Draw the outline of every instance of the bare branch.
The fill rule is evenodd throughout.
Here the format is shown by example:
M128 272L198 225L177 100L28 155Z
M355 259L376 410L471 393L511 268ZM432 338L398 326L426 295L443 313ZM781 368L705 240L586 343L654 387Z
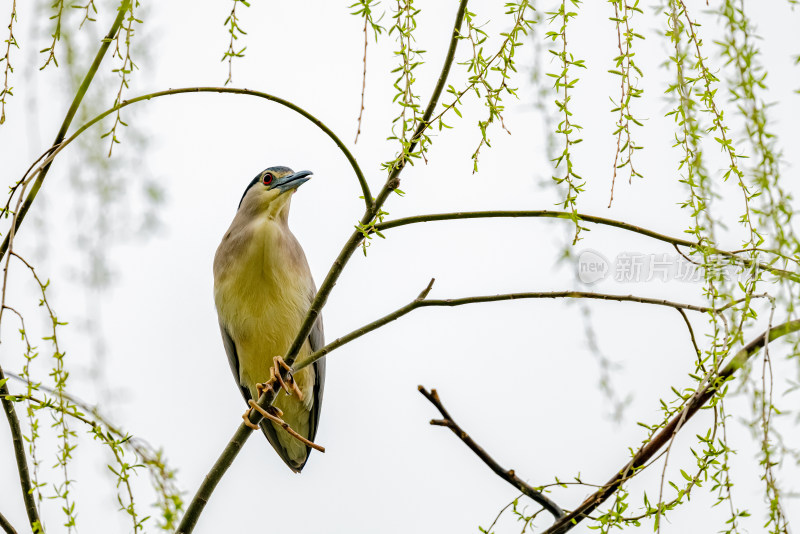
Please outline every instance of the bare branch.
M561 508L542 493L529 485L519 478L513 470L507 470L502 467L457 424L444 407L435 388L428 392L421 384L417 390L436 407L444 419L440 420L431 420L430 424L436 426L444 426L448 428L457 436L491 469L500 477L542 506L557 519L565 515Z
M9 521L4 517L2 513L0 513L0 526L6 534L18 534Z

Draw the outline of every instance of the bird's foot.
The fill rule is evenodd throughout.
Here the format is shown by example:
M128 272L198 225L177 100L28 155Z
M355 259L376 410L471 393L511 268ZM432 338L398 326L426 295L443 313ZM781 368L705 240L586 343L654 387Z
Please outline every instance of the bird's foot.
M260 407L251 399L247 402L250 406L242 416L245 425L252 429L256 430L260 427L250 421L250 416L254 409L270 420L277 421L282 421L283 412L278 408L274 406L270 406L265 410Z
M249 421L249 416L252 410L259 412L265 418L271 421L282 428L293 437L308 446L324 453L325 449L321 446L314 443L299 434L285 421L282 418L283 413L275 407L271 406L266 409L259 406L254 400L250 399L248 403L250 407L243 417L246 425L254 429L258 429L258 426L253 424Z
M281 356L275 356L273 359L273 364L270 368L270 377L266 382L256 384L257 393L259 398L265 389L271 389L276 380L280 385L290 397L294 392L299 400L303 401L303 393L297 385L291 372L291 367L285 362ZM287 376L285 381L281 375L281 367L287 371Z

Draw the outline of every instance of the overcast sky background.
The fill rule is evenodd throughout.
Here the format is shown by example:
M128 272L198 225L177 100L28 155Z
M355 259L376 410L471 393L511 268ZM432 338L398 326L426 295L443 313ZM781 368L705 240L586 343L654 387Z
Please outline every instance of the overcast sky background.
M438 390L451 415L499 462L535 486L574 476L599 485L613 475L646 434L636 421L657 422L660 398L670 398L670 386L689 387L693 353L682 319L673 309L609 302L589 302L601 350L621 366L612 382L618 398L633 397L620 424L610 418L611 407L599 390L599 366L588 348L578 304L540 300L419 310L331 354L318 441L328 452L313 454L301 476L290 472L261 435L253 435L217 489L195 531L200 533L268 531L302 533L476 532L519 494L496 476L447 430L427 425L438 413L417 391L418 383ZM77 279L69 172L82 164L69 149L56 161L45 185L39 225L27 222L14 245L22 255L38 255L36 228L47 230L49 251L40 264L43 277L52 279L52 302L61 319L79 324L88 307L102 317L108 347L103 392L85 370L93 361L91 340L77 326L62 328L62 344L74 371L69 388L135 435L163 448L188 501L239 423L244 408L222 348L212 297L212 258L246 184L263 168L277 164L314 171L314 178L293 197L290 222L319 284L362 212L361 192L346 159L320 130L291 111L249 96L181 95L140 104L123 115L129 122L114 153L127 166L109 172L154 175L167 193L156 236L119 243L110 251L115 283L100 296L89 296ZM570 222L530 219L430 223L391 231L352 258L322 312L329 341L408 303L435 277L434 298L577 288L574 264L558 264L560 248L570 236ZM348 14L347 3L301 1L239 7L247 57L234 61L233 86L265 91L297 103L331 127L355 154L375 191L384 183L380 164L394 157L397 145L387 140L394 115L394 36L369 44L366 102L361 138L353 145L360 100L363 40L361 19ZM612 99L618 97L619 79L607 72L617 51L611 4L587 1L568 30L574 55L587 61L570 104L585 141L574 149L576 170L588 183L578 205L581 212L620 219L678 237L691 222L678 205L687 196L676 175L678 157L663 92L672 74L660 67L668 48L662 36L666 19L648 6L633 26L648 39L635 45L645 98L634 103L636 115L647 120L634 134L642 149L635 160L644 180L617 179L614 204L607 208L614 151ZM435 135L427 163L407 168L401 180L405 197L392 196L385 207L392 218L421 213L497 209L556 209L558 194L551 185L543 116L535 110L532 39L542 39L549 26L542 22L516 54L519 99L506 98L505 123L513 136L493 125L476 174L469 157L481 138L476 125L486 108L473 98L464 105L464 118L450 117L451 129ZM223 25L231 3L175 0L146 6L139 38L148 46L127 96L182 86L222 85L228 65L218 62L230 39ZM20 51L6 125L0 126L0 159L4 183L13 183L54 137L68 103L64 68L38 72L25 61L48 42L29 28L36 11L18 2ZM781 135L788 188L796 194L798 94L798 16L785 1L748 9L756 20L769 76L772 130ZM130 531L128 518L113 511L116 503L101 446L82 437L71 472L78 497L78 531ZM434 84L446 50L458 2L419 1L417 45L427 51L415 77L424 105ZM750 532L758 532L765 515L754 443L745 427L734 422L729 438L739 452L734 472L736 506L751 510ZM674 254L669 246L612 228L592 227L574 251L596 250L612 262L620 253ZM664 532L713 532L723 529L728 511L701 489L663 525ZM674 282L619 283L610 277L591 287L596 291L703 303L700 284ZM676 440L667 476L696 469L687 448L712 417L703 412ZM17 486L0 483L0 511L21 529L26 522ZM500 3L476 2L470 7L494 34L511 27ZM4 369L18 372L22 364L13 320L7 316L2 330ZM731 223L722 245L737 249L742 235L735 221L741 209L731 183L731 201L716 205ZM642 488L654 503L661 469L660 465L630 484L632 505L639 505ZM6 424L0 428L0 480L16 480ZM32 300L35 290L22 270L14 267L10 301ZM572 487L550 495L564 508L574 508L590 490ZM49 531L61 531L57 500L43 504ZM782 469L783 489L798 491L798 466ZM776 387L782 389L797 367L776 362ZM746 397L727 403L734 417L751 417ZM114 13L104 4L93 31L104 34ZM721 69L713 33L703 34L706 52ZM149 484L141 477L139 508L148 514ZM92 91L86 97L111 105L114 93ZM509 516L499 523L498 533L522 528ZM790 519L800 520L800 502L786 500ZM459 66L449 82L461 88L467 76ZM776 400L789 408L799 405L796 393ZM701 17L705 2L686 2L694 16ZM144 148L125 140L135 134L148 140ZM712 170L723 166L716 153L710 154ZM701 333L707 321L700 314L693 321ZM10 0L0 0L0 13L10 13ZM535 524L544 528L551 520L542 513ZM87 135L105 146L98 128ZM785 436L790 444L800 439L797 429ZM472 53L462 42L458 61Z

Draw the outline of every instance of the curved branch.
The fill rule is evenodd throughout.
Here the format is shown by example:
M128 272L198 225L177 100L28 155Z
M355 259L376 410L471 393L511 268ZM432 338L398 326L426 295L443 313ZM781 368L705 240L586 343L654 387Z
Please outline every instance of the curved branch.
M351 235L341 250L326 276L310 306L292 344L283 359L289 366L293 364L347 262L365 237L363 232L357 228ZM209 472L189 505L176 534L187 534L192 532L204 508L215 488L239 452L252 431L246 424L241 423L233 436ZM453 61L468 0L461 0L459 5L447 55L440 75L420 124L412 139L410 152L427 125L445 85ZM378 216L380 209L388 197L399 185L399 175L403 170L405 161L403 159L391 170L384 185L372 204L366 208L360 224L365 227ZM267 388L258 400L258 405L264 408L272 404L277 393L275 389ZM258 424L263 417L253 409L250 419L251 424ZM284 378L289 374L283 367L280 372Z
M743 258L732 252L712 247L705 247L695 242L662 234L649 229L609 218L583 214L577 214L577 219L581 221L618 228L678 246L683 246L727 257L737 261L748 267L755 266L762 270L771 272L777 276L800 282L800 276L789 271L776 268L762 262L756 262L747 258ZM491 218L548 218L563 219L573 221L576 215L571 212L547 210L510 211L496 210L488 211L458 212L412 216L387 221L375 224L372 233L417 223L453 220Z
M110 45L120 28L125 14L129 8L131 0L122 0L116 17L108 33L105 37L94 59L76 94L57 134L53 146L59 146L65 138L70 125ZM52 158L48 158L38 175L20 210L14 214L13 223L13 230L8 232L0 247L0 260L4 256L9 247L10 241L18 230L20 226L37 195L52 162ZM47 152L52 152L52 147Z
M457 212L411 216L387 221L375 225L376 230L381 231L417 223L465 219L500 218L552 218L573 220L574 216L571 212L551 210L532 210L518 211L488 210L490 211ZM577 214L578 220L581 221L610 226L637 233L665 242L690 247L697 248L698 244L688 240L676 238L624 222L602 217L583 214Z
M431 420L430 424L436 426L443 426L448 428L457 436L491 469L501 478L509 483L530 498L543 507L557 519L565 515L559 506L539 491L532 487L516 476L514 470L506 470L501 466L481 447L454 421L441 402L436 389L432 389L429 393L421 384L418 389L439 411L444 419L440 420Z
M739 351L713 381L708 384L701 392L693 397L680 412L673 417L661 431L639 449L630 461L621 469L603 486L590 496L576 509L553 524L542 534L562 534L570 530L591 513L613 494L626 479L646 462L662 447L669 442L676 429L697 413L735 372L742 367L751 356L768 343L790 333L800 330L800 320L792 320L769 329L750 342Z
M345 145L331 129L313 115L296 105L279 97L258 91L236 88L214 87L187 87L155 92L128 99L96 116L82 126L67 139L62 138L50 148L36 161L43 161L33 172L39 174L35 183L40 183L56 156L67 146L88 129L108 116L130 105L144 101L166 96L190 93L217 93L245 95L258 97L274 102L294 111L310 121L324 132L337 146L345 156L353 169L359 182L367 209L371 209L374 203L367 181L355 158ZM0 249L0 259L5 252L7 247L4 243L4 248ZM25 205L33 201L30 194ZM26 175L31 172L33 164ZM35 196L34 190L30 192ZM24 212L28 210L23 207Z
M22 494L29 522L35 532L43 532L35 500L24 447L24 439L13 402L8 399L9 391L7 387L5 376L0 366L0 399L10 427Z

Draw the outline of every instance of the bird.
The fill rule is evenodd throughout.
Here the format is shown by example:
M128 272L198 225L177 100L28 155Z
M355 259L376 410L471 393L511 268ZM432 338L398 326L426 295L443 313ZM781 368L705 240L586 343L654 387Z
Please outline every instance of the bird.
M232 373L246 402L259 399L261 383L269 381L271 368L274 375L278 365L285 365L281 357L290 347L316 294L316 289L303 248L289 229L288 220L291 198L298 187L310 179L311 171L296 172L285 166L274 166L263 170L251 180L242 196L233 220L217 248L213 264L214 286L214 300L224 347ZM271 412L281 417L292 429L310 442L314 440L319 423L325 376L325 360L321 359L297 372L292 378L292 388L281 389L275 398ZM264 417L259 426L280 457L292 471L299 473L307 462L310 452L310 446L292 436L279 424ZM296 361L300 363L312 353L325 345L321 313L303 344ZM291 396L292 389L300 392Z

